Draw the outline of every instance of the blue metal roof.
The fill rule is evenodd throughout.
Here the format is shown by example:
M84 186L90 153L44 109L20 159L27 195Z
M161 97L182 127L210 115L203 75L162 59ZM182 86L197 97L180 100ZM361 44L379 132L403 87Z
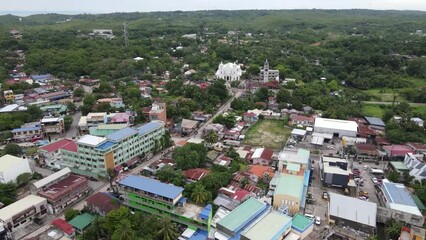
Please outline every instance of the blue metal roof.
M385 127L385 123L382 120L382 119L375 117L365 117L365 118L370 125L382 126Z
M34 131L42 129L39 127L28 127L26 128L17 128L12 130L11 132L13 133L17 132L30 131Z
M115 141L119 141L124 138L134 135L138 133L138 131L129 127L128 127L121 129L117 131L106 136L106 138Z
M138 128L139 134L142 135L150 132L156 129L157 128L162 126L162 123L154 121L152 122L150 122Z
M211 211L212 211L212 206L211 204L207 204L209 205L205 205L207 206L200 212L199 217L204 220L208 219Z
M110 141L106 141L100 145L95 148L97 149L104 150L111 147L112 146L116 144L115 142Z
M175 199L178 195L182 193L184 189L182 187L178 187L171 184L162 183L162 182L145 177L132 175L130 175L125 178L119 182L119 184L137 189L143 191L158 195L167 198L171 199Z
M385 191L385 195L387 196L387 200L391 203L400 204L409 206L418 207L417 206L412 197L409 191L407 190L403 184L398 184L390 182L383 182L384 189Z
M33 75L29 76L34 80L47 79L48 79L52 76L50 74L46 74L44 75Z

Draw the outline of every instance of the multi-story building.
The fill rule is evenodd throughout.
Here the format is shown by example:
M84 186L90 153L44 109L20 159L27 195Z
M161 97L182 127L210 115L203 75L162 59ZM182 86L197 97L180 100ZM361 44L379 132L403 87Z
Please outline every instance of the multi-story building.
M269 69L269 64L268 60L265 60L263 69L260 70L260 74L259 75L260 81L267 82L271 80L277 80L279 77L279 70L275 70Z
M147 112L147 116L151 122L152 121L159 120L165 122L166 124L167 120L166 107L166 103L162 102L154 102L151 107L149 111Z
M41 120L41 124L42 132L47 135L54 134L58 134L63 133L65 129L64 126L64 118L62 117L45 117Z
M34 139L35 137L39 137L42 135L42 131L40 122L36 122L38 123L33 123L32 125L28 124L24 125L19 128L16 128L11 131L13 135L12 139L16 141L28 141Z
M1 209L0 210L0 228L3 226L7 231L12 233L24 227L30 223L32 223L35 218L40 218L47 213L47 200L41 197L33 195L28 196L14 203Z
M72 174L70 168L65 168L36 182L31 185L31 189L33 193L38 195L47 199L48 205L48 209L50 213L58 213L66 207L76 201L82 197L86 196L90 192L90 188L88 185L88 181L85 177Z
M132 114L126 113L111 113L101 112L97 112L95 113L90 113L89 112L87 116L82 116L79 121L78 125L80 132L81 133L85 133L89 132L91 128L95 128L100 125L111 124L125 124L130 125L133 121L133 116L130 115Z
M61 149L62 159L59 163L62 167L69 167L74 172L79 174L96 178L100 176L106 176L106 170L118 167L125 163L129 165L141 156L142 154L147 153L154 149L155 143L164 135L164 123L160 121L153 121L135 129L127 127L117 131L104 137L99 137L91 135L86 135L77 140L77 148L69 150L67 149Z
M190 228L203 230L209 232L212 218L212 207L210 204L203 208L186 202L186 198L182 196L183 188L157 181L150 178L139 176L129 175L118 181L118 189L124 198L123 203L129 207L135 209L159 216L167 215L171 217L171 220L181 224L187 225Z

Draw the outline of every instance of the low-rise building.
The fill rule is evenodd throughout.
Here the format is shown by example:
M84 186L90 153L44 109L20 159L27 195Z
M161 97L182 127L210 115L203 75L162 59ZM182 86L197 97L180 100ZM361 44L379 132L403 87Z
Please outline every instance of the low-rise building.
M357 136L358 128L358 124L354 121L341 120L337 119L333 119L323 118L318 117L316 118L315 119L314 128L314 132L319 133L324 133L331 134L335 137L342 137L344 136L355 137Z
M42 132L46 135L56 134L60 134L64 132L65 131L64 124L64 118L62 117L43 117L45 118L41 119L41 124Z
M185 134L189 134L193 132L197 129L198 123L198 121L191 120L187 119L183 119L181 123L181 133Z
M85 177L72 174L70 168L65 168L32 184L32 192L46 199L48 203L48 209L50 213L55 214L61 212L65 208L76 201L87 195L91 190L88 184L88 181Z
M33 195L28 196L19 200L12 204L0 209L0 224L8 231L12 233L20 229L33 222L34 218L40 218L47 214L47 200L41 197Z
M50 143L39 148L38 152L39 152L40 159L44 161L45 165L50 168L57 169L61 169L61 166L56 162L61 159L62 159L62 154L61 149L64 149L68 151L75 152L77 151L77 146L76 142L70 139L65 138L54 142Z
M106 216L110 211L118 209L120 206L120 201L114 197L107 193L99 192L97 192L89 197L85 200L87 204L86 205L91 211L96 213L102 216Z
M359 161L378 161L379 155L379 153L375 145L367 143L357 143L356 145L355 143L356 155L356 160Z
M58 218L58 219L53 220L51 223L51 225L55 227L61 231L65 236L71 238L75 236L75 231L72 225L69 224L66 220Z
M84 213L75 217L69 221L69 224L72 225L78 234L83 234L83 233L90 225L95 219L95 216L92 215L88 213Z
M184 171L183 172L183 173L188 181L192 182L196 182L200 180L206 176L210 173L210 171L205 169L199 168L196 168L192 169L188 169Z
M414 153L414 151L409 147L405 145L389 145L381 147L383 148L383 149L386 153L386 157L392 160L403 160L405 157L407 153Z
M291 233L287 234L291 236L287 236L289 240L298 239L302 240L306 238L314 229L314 219L310 218L307 217L298 213L293 216L292 221ZM287 240L287 238L284 239Z
M426 154L426 144L420 143L407 143L406 145L413 149L414 150L416 154Z
M17 157L7 154L5 155L0 157L0 183L2 183L15 182L17 177L21 174L26 173L32 173L28 160L23 158Z
M129 175L117 181L118 189L123 198L123 204L131 208L143 211L154 215L161 216L166 215L170 216L171 220L189 227L195 229L197 228L209 232L212 218L212 207L210 204L203 208L199 206L187 203L186 198L182 196L183 188L157 181L150 178L139 176Z
M288 209L284 211L291 214L295 214L299 211L302 206L302 201L304 201L304 189L303 176L294 175L288 174L282 174L279 178L277 185L273 194L273 205L275 209Z
M322 183L326 186L333 186L345 188L347 187L349 183L350 177L352 173L348 166L348 160L337 157L321 156L320 163L320 174Z
M12 139L16 141L31 141L31 140L36 138L42 136L42 129L40 123L38 123L32 126L23 126L20 128L16 128L11 131L13 135Z
M386 126L382 119L375 117L364 117L368 124L372 129L380 130L384 131Z
M110 104L110 106L117 109L126 107L125 106L125 104L123 102L122 98L100 98L102 99L98 99L97 102L98 104L102 103L106 103Z
M265 148L257 148L252 155L250 159L251 163L255 165L265 165L267 166L272 164L272 157L274 153L275 152L271 149Z
M283 239L283 237L287 235L291 230L292 222L292 218L287 215L280 213L276 211L272 211L264 217L258 221L254 223L241 234L241 240L278 240Z
M252 222L264 215L271 209L269 205L254 198L250 198L244 202L236 208L223 218L217 223L217 230L215 234L215 239L234 239L233 237L238 234L244 231L250 224Z
M58 117L58 116L66 114L68 107L67 109L67 105L59 104L56 104L52 105L48 105L40 107L40 109L42 112L44 116L53 116Z
M300 126L298 125L305 127L310 127L314 126L315 118L313 117L306 116L293 114L291 115L290 116L291 124L294 126Z
M426 178L426 160L425 155L421 154L406 153L404 160L404 164L408 169L410 176L413 176L415 180L421 181Z
M372 234L376 232L376 227L377 205L376 203L365 201L359 199L338 194L330 192L330 199L328 205L328 222L340 226L350 227L354 229L360 230L367 233Z

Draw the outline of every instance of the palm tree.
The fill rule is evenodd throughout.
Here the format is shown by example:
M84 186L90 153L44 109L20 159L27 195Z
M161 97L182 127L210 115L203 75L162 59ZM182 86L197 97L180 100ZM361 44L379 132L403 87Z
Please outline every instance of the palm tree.
M401 231L402 225L402 224L394 220L393 220L386 222L385 232L390 235L388 236L393 239L397 239L399 236Z
M132 226L130 220L126 219L122 219L114 232L112 236L112 240L131 240L135 239L135 232L132 228Z
M377 235L374 234L372 235L367 239L370 240L378 240L378 239Z
M195 185L191 194L191 198L195 203L200 204L198 203L203 203L207 201L209 197L209 192L207 191L206 190L204 185L198 183L198 184Z
M209 131L208 131L205 137L204 138L204 139L207 143L212 144L216 143L218 140L218 135L215 131L211 130Z
M107 175L109 182L111 190L113 190L114 193L116 193L115 189L113 185L113 181L116 176L115 171L114 173L114 169L108 168L107 171Z
M177 232L175 224L172 222L169 216L163 216L160 221L161 227L160 231L158 232L158 236L162 238L164 240L173 240L177 239L179 235Z

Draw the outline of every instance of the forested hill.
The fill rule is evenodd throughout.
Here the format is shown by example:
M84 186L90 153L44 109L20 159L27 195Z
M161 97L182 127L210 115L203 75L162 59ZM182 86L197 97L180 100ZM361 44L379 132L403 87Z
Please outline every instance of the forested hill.
M107 81L124 78L142 78L148 75L159 76L166 71L170 71L172 78L180 74L182 65L186 63L198 72L192 76L193 80L200 80L212 75L221 61L238 61L246 66L246 76L258 73L258 68L266 58L270 61L271 67L280 69L283 77L295 78L306 83L323 77L339 81L345 81L348 86L361 89L366 89L378 87L401 88L413 85L423 87L426 75L426 60L420 56L426 55L426 37L416 33L417 29L426 32L426 12L405 11L335 10L249 10L245 11L215 11L128 13L64 15L56 14L34 15L26 17L20 17L9 15L0 16L0 81L5 80L15 64L9 50L23 49L26 53L26 64L24 70L28 73L51 73L61 78L75 79L84 74ZM94 39L86 36L94 29L112 29L116 37L110 40ZM130 47L124 48L123 25L125 21L128 27ZM12 28L19 30L23 36L21 40L12 39L9 32ZM183 34L197 34L197 39L183 38ZM145 61L133 62L132 57L143 57ZM176 51L177 46L183 47Z

